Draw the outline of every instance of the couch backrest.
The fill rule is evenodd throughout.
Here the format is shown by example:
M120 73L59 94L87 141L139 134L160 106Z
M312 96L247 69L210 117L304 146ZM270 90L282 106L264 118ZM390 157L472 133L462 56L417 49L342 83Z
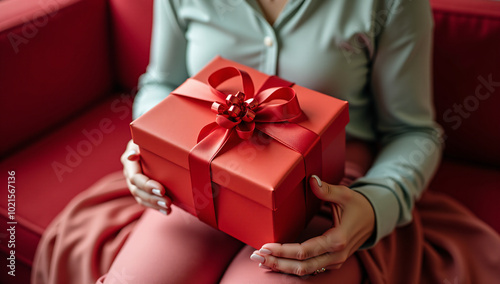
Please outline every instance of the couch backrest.
M500 5L500 1L470 0L432 0L435 25L434 48L434 93L437 112L437 121L445 128L446 138L446 154L455 157L500 166Z
M137 84L139 76L145 72L149 58L152 23L153 0L143 0L139 1L133 0L109 0L110 13L113 44L114 65L117 82L122 88L130 90L134 89Z
M86 108L111 90L112 82L109 52L109 32L107 28L107 0L13 0L0 2L0 157L7 155L61 123Z

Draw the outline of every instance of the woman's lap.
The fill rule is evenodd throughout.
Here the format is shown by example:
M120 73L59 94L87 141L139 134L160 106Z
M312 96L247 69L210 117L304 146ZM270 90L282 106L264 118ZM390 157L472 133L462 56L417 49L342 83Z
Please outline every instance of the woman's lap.
M427 191L417 204L413 222L396 230L389 237L382 239L373 249L356 252L339 270L332 270L313 276L300 277L272 272L259 268L257 264L249 259L254 249L241 243L235 239L202 223L195 217L176 207L169 217L152 210L146 210L113 263L104 283L215 283L219 282L224 283L359 283L367 281L374 283L394 282L417 283L433 283L447 280L462 283L479 280L485 283L500 276L496 268L500 263L500 258L497 253L500 249L500 240L498 235L454 201L446 197ZM301 240L319 235L331 226L331 221L320 215L313 218Z
M105 178L72 202L49 228L42 239L33 267L35 283L68 283L80 274L80 279L96 279L102 272L109 271L100 279L108 283L218 283L310 283L358 283L364 280L373 283L430 283L453 282L467 283L475 279L486 283L492 279L500 279L499 266L500 237L495 232L454 201L446 197L429 192L424 193L414 212L414 222L395 230L389 237L383 239L372 249L357 252L338 270L330 270L315 276L300 277L265 271L249 259L253 249L201 222L195 217L175 207L170 217L149 209L140 217L144 209L135 203L126 186L124 178L118 173ZM350 155L352 163L347 163L345 184L362 175L369 164L366 152L355 149L359 155ZM305 231L304 239L319 235L332 225L326 217L316 216ZM76 247L74 240L85 240L78 242Z
M215 283L219 280L225 269L234 256L241 248L243 244L237 240L202 223L195 217L178 208L173 208L172 212L168 217L158 212L150 209L146 210L125 244L118 254L106 276L101 278L106 283L146 283L150 284L159 283Z
M271 272L260 268L249 258L254 248L246 246L237 240L201 222L195 217L178 208L174 208L171 215L165 216L158 212L148 209L143 215L114 261L107 275L101 277L98 283L146 283L150 284L159 283L218 283L222 277L221 283L288 283L319 283L343 280L342 283L361 283L361 267L357 258L353 256L341 269L328 271L319 275L300 277ZM301 238L306 239L320 234L331 227L331 221L324 217L317 215L312 221Z

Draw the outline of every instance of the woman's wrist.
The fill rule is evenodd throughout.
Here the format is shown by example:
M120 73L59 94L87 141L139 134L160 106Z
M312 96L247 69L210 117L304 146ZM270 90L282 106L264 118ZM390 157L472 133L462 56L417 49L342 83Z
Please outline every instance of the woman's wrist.
M359 232L361 247L376 238L376 221L374 209L372 205L368 199L362 194L354 190L354 196L356 207L358 208L360 217L360 232Z

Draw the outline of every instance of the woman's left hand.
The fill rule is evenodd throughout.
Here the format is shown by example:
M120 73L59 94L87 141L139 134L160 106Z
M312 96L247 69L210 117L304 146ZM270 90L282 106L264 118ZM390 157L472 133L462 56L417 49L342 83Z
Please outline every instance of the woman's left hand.
M321 199L331 203L332 207L334 226L320 236L308 240L302 243L291 243L285 244L271 243L263 245L261 249L254 252L250 258L259 263L260 267L283 273L294 274L301 276L330 269L337 269L373 234L375 222L374 211L369 201L361 194L344 186L327 184L315 176L312 176L309 181L314 194Z

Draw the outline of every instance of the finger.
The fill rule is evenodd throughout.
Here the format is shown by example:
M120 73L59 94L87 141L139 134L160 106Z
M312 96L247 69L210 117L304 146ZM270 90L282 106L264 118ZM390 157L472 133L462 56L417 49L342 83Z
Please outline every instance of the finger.
M167 199L169 204L172 202L168 196L165 196L165 189L162 185L162 184L157 181L150 179L145 183L143 190L151 194Z
M313 192L318 198L322 200L339 204L342 208L352 197L352 190L344 186L336 185L332 185L322 181L315 175L312 175L309 180L311 188Z
M251 259L262 264L260 266L268 267L275 271L302 276L312 274L317 270L323 268L338 268L345 262L345 258L340 253L327 253L305 260L299 260L284 258L275 257L271 255L260 255L259 251L257 251L252 254Z
M259 268L265 269L267 270L271 270L273 269L269 267L264 265L261 263L259 263Z
M130 150L125 153L127 160L132 161L138 161L140 158L140 154L135 150Z
M138 161L134 161L126 160L127 161L123 162L124 170L124 174L127 179L131 179L134 175L143 173L142 172L142 171L140 163Z
M171 204L167 199L158 197L147 193L142 190L139 189L133 185L131 185L131 190L132 194L138 203L144 206L152 208L158 210L171 211Z
M129 187L133 195L140 198L146 203L155 204L166 209L170 207L172 203L171 199L164 195L165 190L162 185L158 182L150 179L146 176L142 174L136 174L131 177Z
M142 174L141 166L137 159L131 157L139 157L138 149L131 149L133 150L126 151L123 155L122 161L124 166L124 174L126 178L130 180L132 184L145 191L152 194L162 197L165 195L165 191L162 185L158 182L150 179L146 176Z
M164 197L165 191L164 187L158 182L154 180L150 179L146 176L140 173L135 173L130 179L131 183L149 194L155 195L159 197Z
M300 260L304 260L315 257L334 250L329 242L328 237L323 235L310 239L300 244L298 243L286 243L288 244L271 243L263 245L259 252L260 254L267 255L271 255L276 257L292 259Z
M159 207L149 203L145 202L141 199L137 197L135 198L137 202L138 203L143 206L151 208L157 210L163 214L165 215L169 215L172 211L172 209L171 208L167 208Z
M331 203L332 209L332 213L333 227L337 227L341 225L341 223L343 211L338 204L334 203Z
M335 228L331 228L319 236L310 239L300 244L298 243L290 243L286 244L272 243L264 244L259 251L260 254L267 255L272 255L276 257L303 260L311 258L330 252L337 252L343 250L346 246L347 242L346 237Z
M127 145L127 147L125 151L120 158L122 163L123 163L128 160L138 160L140 156L139 151L140 153L138 145L132 142L134 141L130 140Z

